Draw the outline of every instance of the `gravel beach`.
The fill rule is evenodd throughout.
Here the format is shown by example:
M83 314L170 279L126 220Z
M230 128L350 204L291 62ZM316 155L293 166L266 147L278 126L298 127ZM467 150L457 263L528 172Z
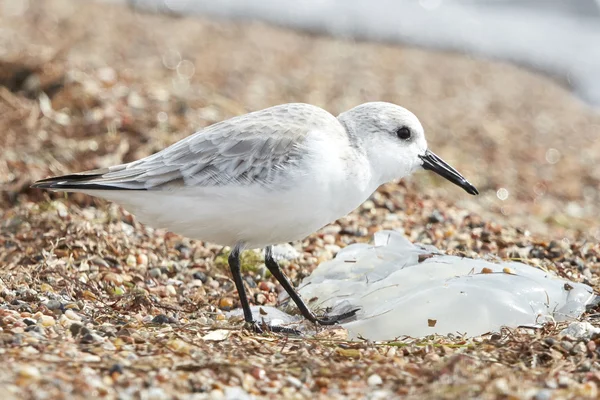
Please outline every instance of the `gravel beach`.
M560 335L566 324L550 324L540 329L515 329L468 339L461 337L400 338L392 342L347 341L344 329L316 328L312 337L257 335L240 329L242 321L226 320L225 312L240 305L221 247L143 226L118 206L78 194L63 195L28 189L32 182L46 176L108 166L149 155L207 125L243 113L286 102L307 102L336 114L365 101L384 100L410 108L424 124L431 149L463 173L482 193L475 198L424 171L403 182L385 185L358 210L294 245L300 257L285 264L285 271L295 284L344 246L370 240L375 231L400 228L410 240L434 245L450 254L520 260L598 289L600 214L600 115L551 79L511 65L404 47L347 41L299 33L252 22L233 22L140 13L118 5L70 0L30 2L27 11L8 7L0 16L0 246L0 378L6 398L140 398L144 399L261 398L505 398L566 399L598 396L600 335ZM253 251L244 254L244 274L254 304L276 305L279 288ZM592 308L582 319L594 324L599 314Z

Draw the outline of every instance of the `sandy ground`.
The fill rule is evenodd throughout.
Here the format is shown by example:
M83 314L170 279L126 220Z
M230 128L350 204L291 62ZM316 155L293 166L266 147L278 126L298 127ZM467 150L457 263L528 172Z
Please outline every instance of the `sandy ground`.
M237 23L135 13L121 6L69 0L32 2L22 15L7 5L0 17L0 178L0 354L0 381L13 398L66 398L95 396L157 399L166 398L243 397L239 390L269 398L407 397L412 398L573 398L597 395L598 340L559 337L560 326L551 325L533 332L509 331L473 339L456 338L403 339L387 343L347 342L341 329L318 329L312 338L258 335L240 329L240 321L227 321L222 312L238 305L235 291L217 246L146 228L117 206L79 195L60 196L27 189L36 178L130 161L154 152L204 126L231 116L285 102L307 102L322 106L335 114L365 101L381 100L399 103L413 110L425 124L431 149L454 165L483 192L475 198L425 172L403 183L386 185L358 210L296 245L302 256L285 267L295 283L346 244L367 240L378 229L403 229L411 240L432 243L447 252L477 257L490 253L554 270L561 275L597 287L600 228L598 224L599 199L600 117L553 81L512 66L409 48L352 42L296 33L255 23ZM244 272L255 304L275 304L278 288L264 273L264 266L249 261Z

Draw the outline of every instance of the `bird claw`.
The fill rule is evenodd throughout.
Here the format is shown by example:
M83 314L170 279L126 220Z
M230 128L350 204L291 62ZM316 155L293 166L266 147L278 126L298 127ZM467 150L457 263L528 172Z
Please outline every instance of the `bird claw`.
M296 329L275 325L270 325L266 323L260 323L256 321L246 323L247 328L254 332L254 333L261 334L268 332L275 333L279 333L296 335L300 335L302 333Z
M334 325L340 321L342 321L350 318L354 316L359 309L358 308L341 314L316 318L315 322L321 325Z

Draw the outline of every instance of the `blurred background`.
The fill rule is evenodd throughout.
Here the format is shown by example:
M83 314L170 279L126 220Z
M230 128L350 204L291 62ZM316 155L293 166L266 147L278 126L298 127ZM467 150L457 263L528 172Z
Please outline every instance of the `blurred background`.
M400 190L444 201L496 221L569 241L582 235L599 241L600 184L600 114L600 7L598 1L432 0L408 1L388 0L264 1L142 0L83 1L69 0L0 0L0 178L3 208L40 196L26 188L32 181L47 176L126 162L152 153L211 123L239 114L286 102L308 102L337 114L363 102L381 100L401 104L416 113L425 127L431 149L455 166L483 193L474 199L428 173L419 174L400 185Z

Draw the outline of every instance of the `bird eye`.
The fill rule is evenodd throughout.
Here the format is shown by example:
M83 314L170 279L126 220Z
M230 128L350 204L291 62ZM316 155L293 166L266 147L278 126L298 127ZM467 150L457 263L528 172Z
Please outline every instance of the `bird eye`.
M411 131L408 127L404 126L403 126L397 130L396 133L396 134L398 138L403 140L407 140L411 138Z

